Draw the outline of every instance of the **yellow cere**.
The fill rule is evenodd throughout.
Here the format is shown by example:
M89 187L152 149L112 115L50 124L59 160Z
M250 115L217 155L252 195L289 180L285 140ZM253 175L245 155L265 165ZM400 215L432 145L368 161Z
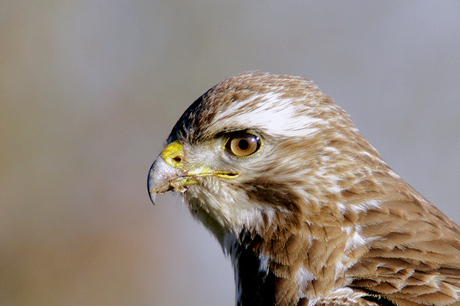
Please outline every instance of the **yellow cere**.
M178 141L174 141L165 148L161 154L161 155L167 164L176 168L182 169L182 167L184 156L183 147Z

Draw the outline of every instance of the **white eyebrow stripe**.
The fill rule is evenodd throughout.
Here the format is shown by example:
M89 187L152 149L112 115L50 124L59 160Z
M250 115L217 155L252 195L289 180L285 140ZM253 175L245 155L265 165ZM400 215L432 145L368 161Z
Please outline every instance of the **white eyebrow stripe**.
M263 130L272 135L291 137L300 137L316 132L320 129L312 125L324 121L323 119L314 117L300 113L296 108L295 103L292 103L292 98L280 98L281 93L268 93L263 95L255 95L247 100L235 103L224 111L218 114L211 125L213 129L220 130L228 126L243 125L247 128L259 129ZM246 106L257 99L262 99L257 108L251 108Z

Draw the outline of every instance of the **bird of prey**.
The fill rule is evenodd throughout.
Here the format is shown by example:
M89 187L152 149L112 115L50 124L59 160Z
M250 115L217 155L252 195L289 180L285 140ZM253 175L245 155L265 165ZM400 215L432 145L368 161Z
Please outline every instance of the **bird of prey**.
M227 79L208 90L189 107L175 125L167 140L167 145L149 170L148 189L153 203L157 194L173 190L182 193L191 214L213 233L232 262L235 276L236 305L460 305L460 228L392 170L352 123L348 114L309 80L297 77L256 72L248 72Z

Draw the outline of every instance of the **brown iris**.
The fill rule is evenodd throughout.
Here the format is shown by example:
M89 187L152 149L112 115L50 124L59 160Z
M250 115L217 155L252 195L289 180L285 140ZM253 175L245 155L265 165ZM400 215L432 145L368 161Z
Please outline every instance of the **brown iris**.
M225 148L233 154L238 157L245 157L250 155L256 152L260 148L261 144L260 137L250 133L246 132L235 132L230 135L226 143Z

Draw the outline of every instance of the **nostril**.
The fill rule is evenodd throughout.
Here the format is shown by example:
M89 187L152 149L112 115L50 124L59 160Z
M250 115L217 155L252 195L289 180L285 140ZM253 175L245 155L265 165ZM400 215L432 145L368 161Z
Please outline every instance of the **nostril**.
M181 158L180 156L175 156L173 159L175 162L180 163L182 159Z

